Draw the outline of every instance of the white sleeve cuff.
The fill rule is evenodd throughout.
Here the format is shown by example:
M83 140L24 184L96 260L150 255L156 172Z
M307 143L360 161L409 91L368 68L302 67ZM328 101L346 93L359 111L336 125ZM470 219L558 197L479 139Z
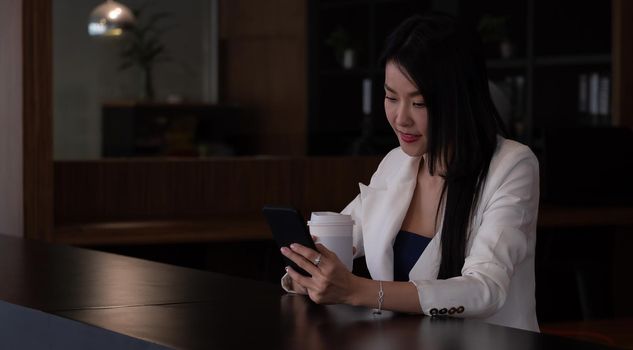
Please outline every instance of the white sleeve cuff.
M281 286L287 293L296 294L298 294L293 290L292 289L292 278L286 273L281 279Z

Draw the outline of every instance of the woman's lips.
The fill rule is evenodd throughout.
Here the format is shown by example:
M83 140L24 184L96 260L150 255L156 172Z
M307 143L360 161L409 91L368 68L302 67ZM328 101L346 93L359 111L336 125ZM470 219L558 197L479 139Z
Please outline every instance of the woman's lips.
M417 135L400 132L399 133L400 137L404 142L409 143L413 143L419 140L421 136L422 135Z

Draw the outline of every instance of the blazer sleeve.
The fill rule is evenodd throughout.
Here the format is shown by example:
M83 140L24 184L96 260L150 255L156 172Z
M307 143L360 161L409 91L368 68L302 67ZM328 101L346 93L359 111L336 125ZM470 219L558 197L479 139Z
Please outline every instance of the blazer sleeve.
M466 257L461 276L443 280L414 280L410 281L417 287L421 307L424 314L430 315L436 313L431 310L457 310L452 316L463 317L486 317L495 313L504 305L515 267L523 261L528 254L534 254L534 237L528 237L535 234L539 195L538 162L531 151L525 147L524 151L502 160L495 174L489 174L489 184L496 187L489 200L485 201L480 226L470 231L472 243ZM483 188L488 194L490 189Z

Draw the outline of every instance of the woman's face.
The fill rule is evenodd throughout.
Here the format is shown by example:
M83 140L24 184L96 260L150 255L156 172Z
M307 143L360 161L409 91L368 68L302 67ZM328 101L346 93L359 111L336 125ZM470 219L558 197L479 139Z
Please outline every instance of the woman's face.
M398 138L400 146L405 153L411 156L421 156L427 152L427 145L428 135L427 131L428 117L426 105L423 97L402 67L400 67L393 62L388 62L386 66L385 77L385 96L384 105L387 118Z

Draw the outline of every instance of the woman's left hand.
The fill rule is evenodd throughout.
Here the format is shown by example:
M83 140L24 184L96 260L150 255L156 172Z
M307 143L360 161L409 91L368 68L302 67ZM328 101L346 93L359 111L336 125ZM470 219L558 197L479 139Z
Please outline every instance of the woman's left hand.
M306 288L310 299L319 304L327 304L340 303L351 304L351 300L353 295L355 277L338 258L334 253L321 244L316 244L317 251L298 244L292 244L289 248L284 246L281 250L282 254L294 262L312 276L310 277L304 276L295 271L291 267L287 267L287 271L293 281Z

